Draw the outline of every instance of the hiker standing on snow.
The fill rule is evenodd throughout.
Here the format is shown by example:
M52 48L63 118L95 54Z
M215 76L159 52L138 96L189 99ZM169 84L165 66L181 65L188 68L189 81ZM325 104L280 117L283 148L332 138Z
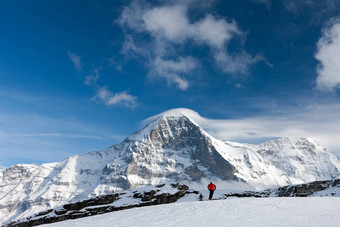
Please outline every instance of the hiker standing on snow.
M210 183L207 188L208 188L209 192L210 192L209 196L209 200L211 200L213 196L213 194L216 189L216 185L211 182Z

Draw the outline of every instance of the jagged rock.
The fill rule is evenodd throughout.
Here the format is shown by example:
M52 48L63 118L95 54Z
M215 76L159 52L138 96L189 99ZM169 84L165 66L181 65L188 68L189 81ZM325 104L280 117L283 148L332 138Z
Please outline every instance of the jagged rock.
M282 187L278 188L276 194L280 197L306 197L312 195L316 192L321 191L327 189L331 187L336 187L334 186L340 185L340 180L330 181L331 180L327 181L317 181L305 184L295 185Z
M144 192L144 196L142 197L142 201L150 201L155 197L153 196L157 193L156 192L155 190L152 190L148 192Z
M271 191L264 191L260 192L250 191L244 191L246 192L238 193L233 193L225 194L221 195L220 199L225 199L229 197L240 197L238 198L246 197L250 197L259 198L268 197L270 195Z
M292 185L261 191L247 191L240 193L232 193L224 194L219 198L224 199L230 197L254 197L258 198L269 197L269 196L274 197L305 197L312 196L316 193L329 189L334 188L340 188L340 179L334 179L336 180L318 181L312 182L304 184ZM330 195L335 196L337 193L330 193ZM340 190L339 191L340 194Z
M42 212L40 212L35 216L43 216L52 212L53 210L54 209L50 209Z
M107 195L85 200L70 204L66 204L59 208L45 211L24 219L9 223L6 227L19 227L34 226L49 223L57 222L70 219L74 219L106 213L120 210L131 209L131 208L155 205L171 203L175 202L187 194L194 193L197 191L190 190L187 185L183 185L176 183L178 184L171 184L170 188L176 188L178 192L172 193L163 192L159 189L155 190L152 189L148 191L141 189L127 192L117 193L111 195ZM115 206L115 201L120 200L129 200L130 197L136 201L130 201L130 205ZM166 184L161 187L166 191ZM160 188L156 186L155 188Z

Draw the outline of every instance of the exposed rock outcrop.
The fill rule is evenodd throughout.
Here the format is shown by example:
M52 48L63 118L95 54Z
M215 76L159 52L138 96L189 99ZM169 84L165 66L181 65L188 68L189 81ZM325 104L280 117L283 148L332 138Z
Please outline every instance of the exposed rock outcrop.
M257 198L272 197L298 197L321 196L340 196L340 179L334 179L336 180L316 181L304 184L292 185L281 187L274 189L270 189L262 191L247 191L239 193L232 193L224 194L218 199L226 199L232 197L253 197Z
M153 187L141 188L121 192L85 200L74 203L66 204L55 209L50 209L31 216L5 225L7 227L20 227L35 226L43 224L58 222L70 219L74 219L91 216L116 211L140 207L163 204L172 203L177 201L186 195L191 193L198 194L198 191L190 190L188 186L179 184L164 185L164 184Z

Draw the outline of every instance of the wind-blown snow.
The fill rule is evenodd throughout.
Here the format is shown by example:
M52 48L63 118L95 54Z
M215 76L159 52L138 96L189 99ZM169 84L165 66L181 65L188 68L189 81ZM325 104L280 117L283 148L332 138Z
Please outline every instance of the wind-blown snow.
M196 126L198 124L195 122L202 122L205 120L198 113L192 110L184 108L175 108L177 109L172 109L156 115L146 119L142 123L146 125L142 130L136 132L127 138L130 140L138 140L143 138L153 130L154 130L157 125L162 121L167 119L168 118L177 118L186 117L192 121Z
M107 227L156 226L184 226L188 227L207 226L265 226L263 227L272 226L321 226L334 227L339 226L340 220L340 198L312 198L253 198L233 199L212 201L179 203L139 208L121 211L90 217L74 220L70 220L53 224L42 225L48 227L71 227L75 226L90 227L96 226Z
M175 108L177 109L172 109L159 114L151 117L145 120L144 123L149 123L147 122L153 121L157 119L171 117L177 117L175 118L183 117L183 116L187 117L193 121L195 121L199 122L204 119L195 111L189 109L183 108Z

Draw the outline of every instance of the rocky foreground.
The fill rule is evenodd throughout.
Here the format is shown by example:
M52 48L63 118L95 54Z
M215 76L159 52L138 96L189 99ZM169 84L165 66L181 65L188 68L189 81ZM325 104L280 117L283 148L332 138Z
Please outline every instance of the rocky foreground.
M188 186L184 185L176 184L165 185L167 184L163 184L152 187L144 187L136 189L124 191L108 195L100 196L90 199L68 204L52 209L47 210L26 218L6 224L5 226L12 227L18 227L35 226L43 224L58 222L70 219L74 219L106 213L116 211L140 207L172 203L177 201L187 194L199 194L199 191L190 190Z

